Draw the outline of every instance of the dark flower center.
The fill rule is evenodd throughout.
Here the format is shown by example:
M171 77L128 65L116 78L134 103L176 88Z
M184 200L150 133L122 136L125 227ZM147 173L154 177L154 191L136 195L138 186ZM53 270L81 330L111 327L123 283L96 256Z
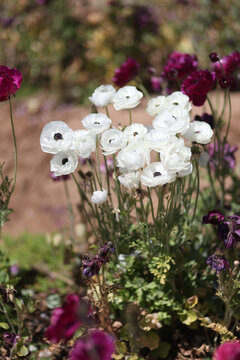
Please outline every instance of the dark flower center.
M54 140L58 141L59 140L63 139L62 134L60 133L55 133L54 136Z
M63 158L62 161L62 165L64 165L68 162L68 158Z
M100 125L100 122L95 121L94 124L99 125Z
M173 105L179 105L179 103L178 102L174 102Z
M159 172L155 172L153 175L153 177L161 176L161 173Z
M129 97L131 96L126 96L127 99L131 98Z
M133 135L134 136L138 135L138 132L134 132Z

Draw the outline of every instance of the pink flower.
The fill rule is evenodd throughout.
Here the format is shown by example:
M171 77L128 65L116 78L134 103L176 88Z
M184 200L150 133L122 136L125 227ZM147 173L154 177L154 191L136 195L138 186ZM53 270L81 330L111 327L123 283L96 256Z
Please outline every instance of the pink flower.
M103 331L93 330L90 334L83 338L77 340L70 354L70 360L111 360L112 355L115 350L114 340L111 336Z
M181 91L188 96L195 106L202 106L206 100L207 94L213 87L215 85L215 81L213 73L212 73L207 70L201 70L193 72L183 81L183 82L181 86Z
M181 80L197 69L198 63L198 61L196 55L192 55L175 51L169 55L167 62L168 63L164 66L163 75L171 80L175 80L176 79Z
M240 342L238 341L234 341L230 342L227 342L219 346L215 352L213 356L213 359L216 360L240 360Z
M67 340L71 339L75 332L80 326L82 322L81 319L83 316L82 312L84 312L87 318L87 306L83 300L80 300L79 296L75 294L71 294L67 296L65 301L62 307L56 308L53 312L51 318L51 325L47 329L45 333L46 338L53 343L58 343L63 339Z
M0 101L4 101L9 99L10 95L14 95L20 87L22 82L22 74L16 68L12 69L6 66L0 66Z
M125 61L120 67L115 70L115 75L112 80L116 86L122 87L124 86L130 81L138 74L140 67L139 63L134 59L130 57L128 57Z
M162 88L163 78L161 77L152 76L150 80L151 85L152 89L156 92L161 92L162 90Z
M225 75L230 75L236 70L240 67L240 54L238 51L234 51L234 52L230 54L223 57L220 61L220 63L218 62L214 63L212 66L213 71L216 72L217 77L220 78L221 78L223 74L222 71L222 66L223 67Z

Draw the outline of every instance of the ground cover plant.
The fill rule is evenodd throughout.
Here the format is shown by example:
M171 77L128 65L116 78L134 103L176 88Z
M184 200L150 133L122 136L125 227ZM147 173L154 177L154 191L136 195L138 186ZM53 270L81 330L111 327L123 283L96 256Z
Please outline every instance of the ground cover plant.
M113 85L99 85L89 97L90 113L81 120L81 129L72 129L64 121L53 121L44 126L40 138L40 148L51 156L50 169L54 181L61 181L68 200L70 227L65 234L65 242L57 234L46 241L37 238L31 252L36 252L45 265L35 266L36 257L30 258L15 248L15 256L22 258L23 268L13 267L6 253L12 240L8 238L0 253L0 317L1 339L0 347L2 359L68 359L72 360L149 359L240 359L239 329L239 265L240 214L239 203L239 178L235 169L235 154L238 146L227 141L231 122L231 92L240 63L240 53L235 51L222 57L216 53L210 53L208 69L201 69L196 55L175 52L170 55L161 73L153 79L163 94L153 97L149 95L139 75L139 63L133 58L128 57L113 75ZM0 100L9 102L15 157L15 168L13 180L4 175L4 164L1 164L1 230L11 217L10 201L17 179L17 141L14 129L12 100L23 82L20 71L4 66L0 66ZM145 97L147 101L146 111L153 119L146 127L135 119L134 110ZM79 194L78 212L82 227L75 223L75 211L69 197L69 186L76 186ZM119 111L130 120L128 126L112 126L114 113ZM193 106L201 107L206 101L209 106L209 113L197 114L193 120L191 111ZM210 97L213 90L219 93L220 102L215 107ZM85 243L78 241L84 232ZM23 241L31 242L26 234ZM54 282L44 279L48 275Z

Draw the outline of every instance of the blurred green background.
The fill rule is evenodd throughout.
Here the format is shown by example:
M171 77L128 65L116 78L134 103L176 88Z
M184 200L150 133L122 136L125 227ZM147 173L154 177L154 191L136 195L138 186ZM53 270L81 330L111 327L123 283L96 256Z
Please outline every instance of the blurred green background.
M115 70L129 55L140 62L142 71L139 75L146 79L148 66L154 66L159 74L169 53L174 50L196 54L202 66L209 66L208 55L211 51L218 51L222 56L235 50L239 50L240 16L239 0L153 0L147 1L127 0L97 0L0 0L0 64L18 68L23 73L24 85L21 93L26 96L36 90L43 89L54 92L62 101L71 101L84 103L95 87L103 83L110 83Z

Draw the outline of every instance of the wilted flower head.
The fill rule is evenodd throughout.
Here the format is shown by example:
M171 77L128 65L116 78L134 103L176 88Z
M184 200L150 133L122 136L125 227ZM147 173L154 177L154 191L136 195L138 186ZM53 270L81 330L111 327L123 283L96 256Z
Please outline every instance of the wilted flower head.
M236 215L232 215L234 216L229 216L228 219L231 220L225 223L229 226L228 227L229 231L227 235L224 239L224 243L227 248L229 248L233 247L236 242L240 241L240 216Z
M15 94L20 87L22 82L22 76L21 72L16 69L12 69L7 66L0 66L0 102L3 101L8 100L10 96Z
M113 352L115 351L115 347L113 337L103 331L95 330L89 334L85 337L78 339L70 353L70 360L111 360Z
M240 342L238 341L230 341L232 342L227 342L222 344L218 347L214 353L213 358L213 360L239 360L240 358Z
M139 63L134 59L130 57L128 57L125 61L120 67L115 70L115 75L112 80L116 86L122 87L124 86L130 81L138 74L140 67Z
M166 65L164 66L163 75L169 79L174 80L176 79L181 80L183 79L197 69L198 63L198 61L196 55L191 55L175 51L169 55Z
M224 221L224 215L219 212L219 211L215 209L210 211L209 211L207 215L203 216L202 223L204 224L208 224L217 225L223 221Z
M216 270L217 274L222 270L227 270L225 269L229 268L229 264L227 260L222 256L217 254L211 254L213 255L209 256L206 262L207 264L211 266L213 270Z
M106 242L103 247L99 249L97 255L93 256L89 255L84 256L82 260L82 271L83 275L87 277L91 277L98 274L100 270L102 265L107 263L108 261L109 263L109 252L114 252L114 248L112 242Z

